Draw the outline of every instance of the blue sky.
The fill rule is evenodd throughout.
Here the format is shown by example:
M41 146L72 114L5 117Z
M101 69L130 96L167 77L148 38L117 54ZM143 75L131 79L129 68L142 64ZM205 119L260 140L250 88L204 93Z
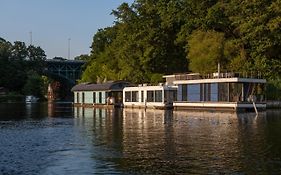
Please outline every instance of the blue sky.
M29 45L30 41L30 33L32 30L32 37L33 45L38 46L44 49L48 58L52 58L58 56L68 58L68 39L71 38L70 43L70 59L81 54L88 54L90 51L90 47L92 40L92 38L99 28L102 28L112 26L115 19L114 16L110 15L111 11L119 6L123 2L128 2L130 5L134 0L0 0L0 37L1 37L11 42L18 41L22 41Z

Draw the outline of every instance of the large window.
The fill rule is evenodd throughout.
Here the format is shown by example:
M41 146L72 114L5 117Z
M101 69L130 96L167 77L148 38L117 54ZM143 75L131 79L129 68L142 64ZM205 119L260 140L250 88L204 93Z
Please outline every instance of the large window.
M253 98L255 98L253 99L259 102L264 102L265 100L265 84L257 83L244 83L244 101L250 101L252 97Z
M219 83L218 86L218 99L219 97L218 101L229 101L229 83Z
M156 90L155 93L155 102L162 102L162 90Z
M191 85L187 85L187 91L188 97L187 95L187 100L192 102L196 102L200 101L200 84L189 84Z
M211 84L209 83L205 84L203 84L204 86L203 85L204 91L203 89L204 93L203 91L204 94L203 97L204 95L203 100L204 101L210 101L211 97Z
M154 91L147 91L147 102L154 102Z
M138 100L138 91L132 91L132 100L130 101L134 102L137 102Z
M131 91L126 91L125 94L125 101L127 102L131 102Z
M182 101L187 101L187 86L188 85L184 84L180 87L182 87Z
M171 103L177 100L177 91L175 90L165 90L164 93L164 101L170 103Z
M210 88L211 88L210 91L210 101L218 101L218 83L211 83Z
M243 96L242 98L243 94L242 96L243 84L241 83L229 83L229 101L234 102L244 101L243 100ZM247 86L250 88L246 88L248 93L249 92L253 89L251 87L253 86Z

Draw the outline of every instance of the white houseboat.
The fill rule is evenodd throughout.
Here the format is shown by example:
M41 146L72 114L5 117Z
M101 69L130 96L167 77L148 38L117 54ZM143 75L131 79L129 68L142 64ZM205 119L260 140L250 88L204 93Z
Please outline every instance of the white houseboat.
M175 86L171 86L166 84L165 85L161 84L157 86L148 86L145 84L141 85L137 86L139 87L125 87L123 90L123 103L124 107L149 108L157 108L161 109L172 108L173 104L173 102L176 98L176 93L177 89Z
M259 77L245 74L231 73L215 73L204 76L197 74L187 74L173 75L165 76L168 81L172 81L178 87L177 94L177 100L173 102L174 109L197 109L220 110L243 111L246 110L263 110L266 108L265 89L266 80Z

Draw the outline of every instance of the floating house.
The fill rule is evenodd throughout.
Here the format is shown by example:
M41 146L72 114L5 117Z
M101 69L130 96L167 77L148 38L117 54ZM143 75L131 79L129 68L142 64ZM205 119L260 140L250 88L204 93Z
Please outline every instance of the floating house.
M81 84L79 84L73 87L71 91L74 93L74 105L77 106L89 107L90 106L100 107L105 106L121 106L123 101L123 90L126 86L130 86L132 85L128 82L124 81L110 81L105 83L91 84L87 83Z
M149 108L158 108L163 109L172 108L174 103L172 102L176 100L177 88L178 87L160 84L157 86L148 86L145 84L141 85L137 86L139 87L125 87L123 91L123 101L124 107Z
M255 76L247 74L230 73L214 73L203 76L199 74L190 74L170 75L166 76L166 79L171 82L172 81L178 87L177 94L177 100L173 102L174 109L198 109L221 110L242 111L250 109L251 110L264 110L266 107L265 88L266 80L261 78L260 76Z

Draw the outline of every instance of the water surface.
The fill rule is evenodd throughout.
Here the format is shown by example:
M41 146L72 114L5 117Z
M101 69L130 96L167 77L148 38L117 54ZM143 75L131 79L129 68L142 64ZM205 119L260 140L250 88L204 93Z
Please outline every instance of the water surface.
M268 111L257 116L253 113L240 114L213 112L189 112L154 110L125 109L121 110L71 108L71 104L49 104L0 104L0 174L137 174L281 174L281 111Z

